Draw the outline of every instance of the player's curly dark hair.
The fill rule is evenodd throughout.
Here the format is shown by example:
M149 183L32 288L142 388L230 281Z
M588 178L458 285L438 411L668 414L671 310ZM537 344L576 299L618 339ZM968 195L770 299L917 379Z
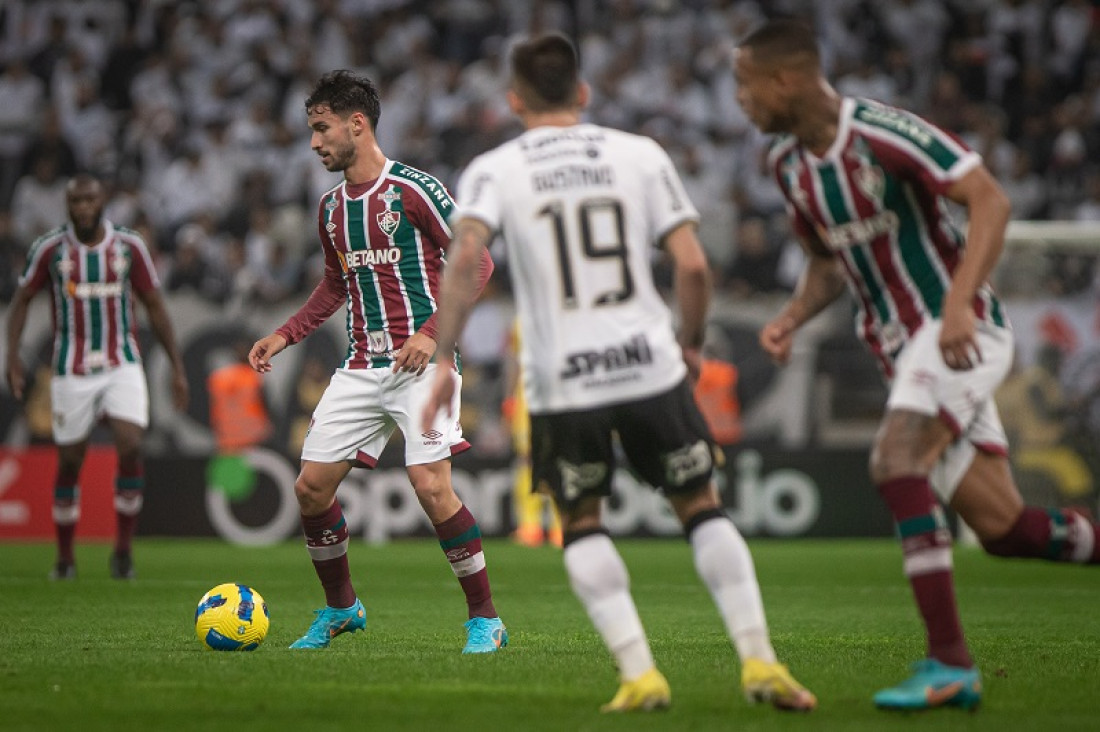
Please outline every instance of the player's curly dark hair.
M324 74L315 85L305 103L307 112L317 105L328 106L333 113L342 117L357 111L366 115L370 121L372 130L376 130L381 114L379 95L377 89L371 80L364 76L358 75L348 70L336 70Z
M516 44L511 53L511 67L513 78L513 88L522 96L529 107L536 111L554 110L568 107L575 103L579 78L579 66L576 48L565 36L557 33L548 33Z

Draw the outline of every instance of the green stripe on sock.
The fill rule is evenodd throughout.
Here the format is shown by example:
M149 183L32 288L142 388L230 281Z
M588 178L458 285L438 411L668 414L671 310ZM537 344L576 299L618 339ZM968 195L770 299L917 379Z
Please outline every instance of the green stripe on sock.
M904 539L915 535L935 532L938 527L935 516L929 514L910 518L898 522L897 527L900 537Z
M459 546L475 539L481 539L480 527L475 523L471 528L459 535L453 538L445 540L440 540L440 546L446 550Z
M59 486L54 488L54 498L62 500L75 500L79 489L75 486L69 486L61 487Z
M1047 549L1047 558L1054 560L1060 558L1064 549L1069 530L1065 517L1060 511L1051 509L1047 511L1051 519L1051 531Z
M130 491L141 490L144 488L144 477L117 477L115 482L116 492Z

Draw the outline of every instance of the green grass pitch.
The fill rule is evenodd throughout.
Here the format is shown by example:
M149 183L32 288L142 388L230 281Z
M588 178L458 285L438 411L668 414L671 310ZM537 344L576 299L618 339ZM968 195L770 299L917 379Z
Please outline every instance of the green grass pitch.
M491 656L461 656L465 610L458 586L434 542L417 540L372 547L356 542L350 549L353 578L369 613L367 632L339 637L327 651L293 652L285 647L304 631L323 598L304 547L296 541L266 549L240 548L212 540L141 539L136 546L137 580L126 584L108 579L106 545L78 546L78 581L55 584L45 579L54 555L51 544L0 544L0 730L46 730L599 730L1083 730L1100 728L1100 574L1095 569L995 560L970 547L956 550L957 581L963 618L987 687L984 706L974 714L951 709L908 715L875 711L869 700L874 690L900 680L923 649L923 638L893 541L751 541L776 649L798 677L819 696L819 709L806 716L746 704L738 691L739 666L711 602L694 571L688 546L679 540L619 541L657 661L673 687L673 706L666 713L602 716L597 708L612 697L618 681L610 658L567 586L558 550L521 548L502 540L485 541L496 604L510 630L511 646ZM208 589L226 580L251 584L266 598L272 619L266 642L252 654L204 651L192 630L195 604Z

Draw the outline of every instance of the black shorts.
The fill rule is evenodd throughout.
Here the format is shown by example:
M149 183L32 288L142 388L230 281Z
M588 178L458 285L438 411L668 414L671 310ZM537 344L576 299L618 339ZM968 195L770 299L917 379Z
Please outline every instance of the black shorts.
M571 507L583 498L611 495L611 482L616 465L613 432L617 434L627 462L643 480L668 494L689 493L708 484L712 477L715 445L686 380L670 390L650 398L592 409L531 416L532 477L535 489L552 493L561 506Z

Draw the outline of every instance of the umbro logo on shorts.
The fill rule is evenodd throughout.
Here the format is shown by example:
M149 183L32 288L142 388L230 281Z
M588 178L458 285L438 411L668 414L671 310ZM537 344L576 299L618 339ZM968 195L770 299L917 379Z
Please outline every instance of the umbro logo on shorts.
M422 433L425 445L440 445L442 436L444 434L434 429Z

